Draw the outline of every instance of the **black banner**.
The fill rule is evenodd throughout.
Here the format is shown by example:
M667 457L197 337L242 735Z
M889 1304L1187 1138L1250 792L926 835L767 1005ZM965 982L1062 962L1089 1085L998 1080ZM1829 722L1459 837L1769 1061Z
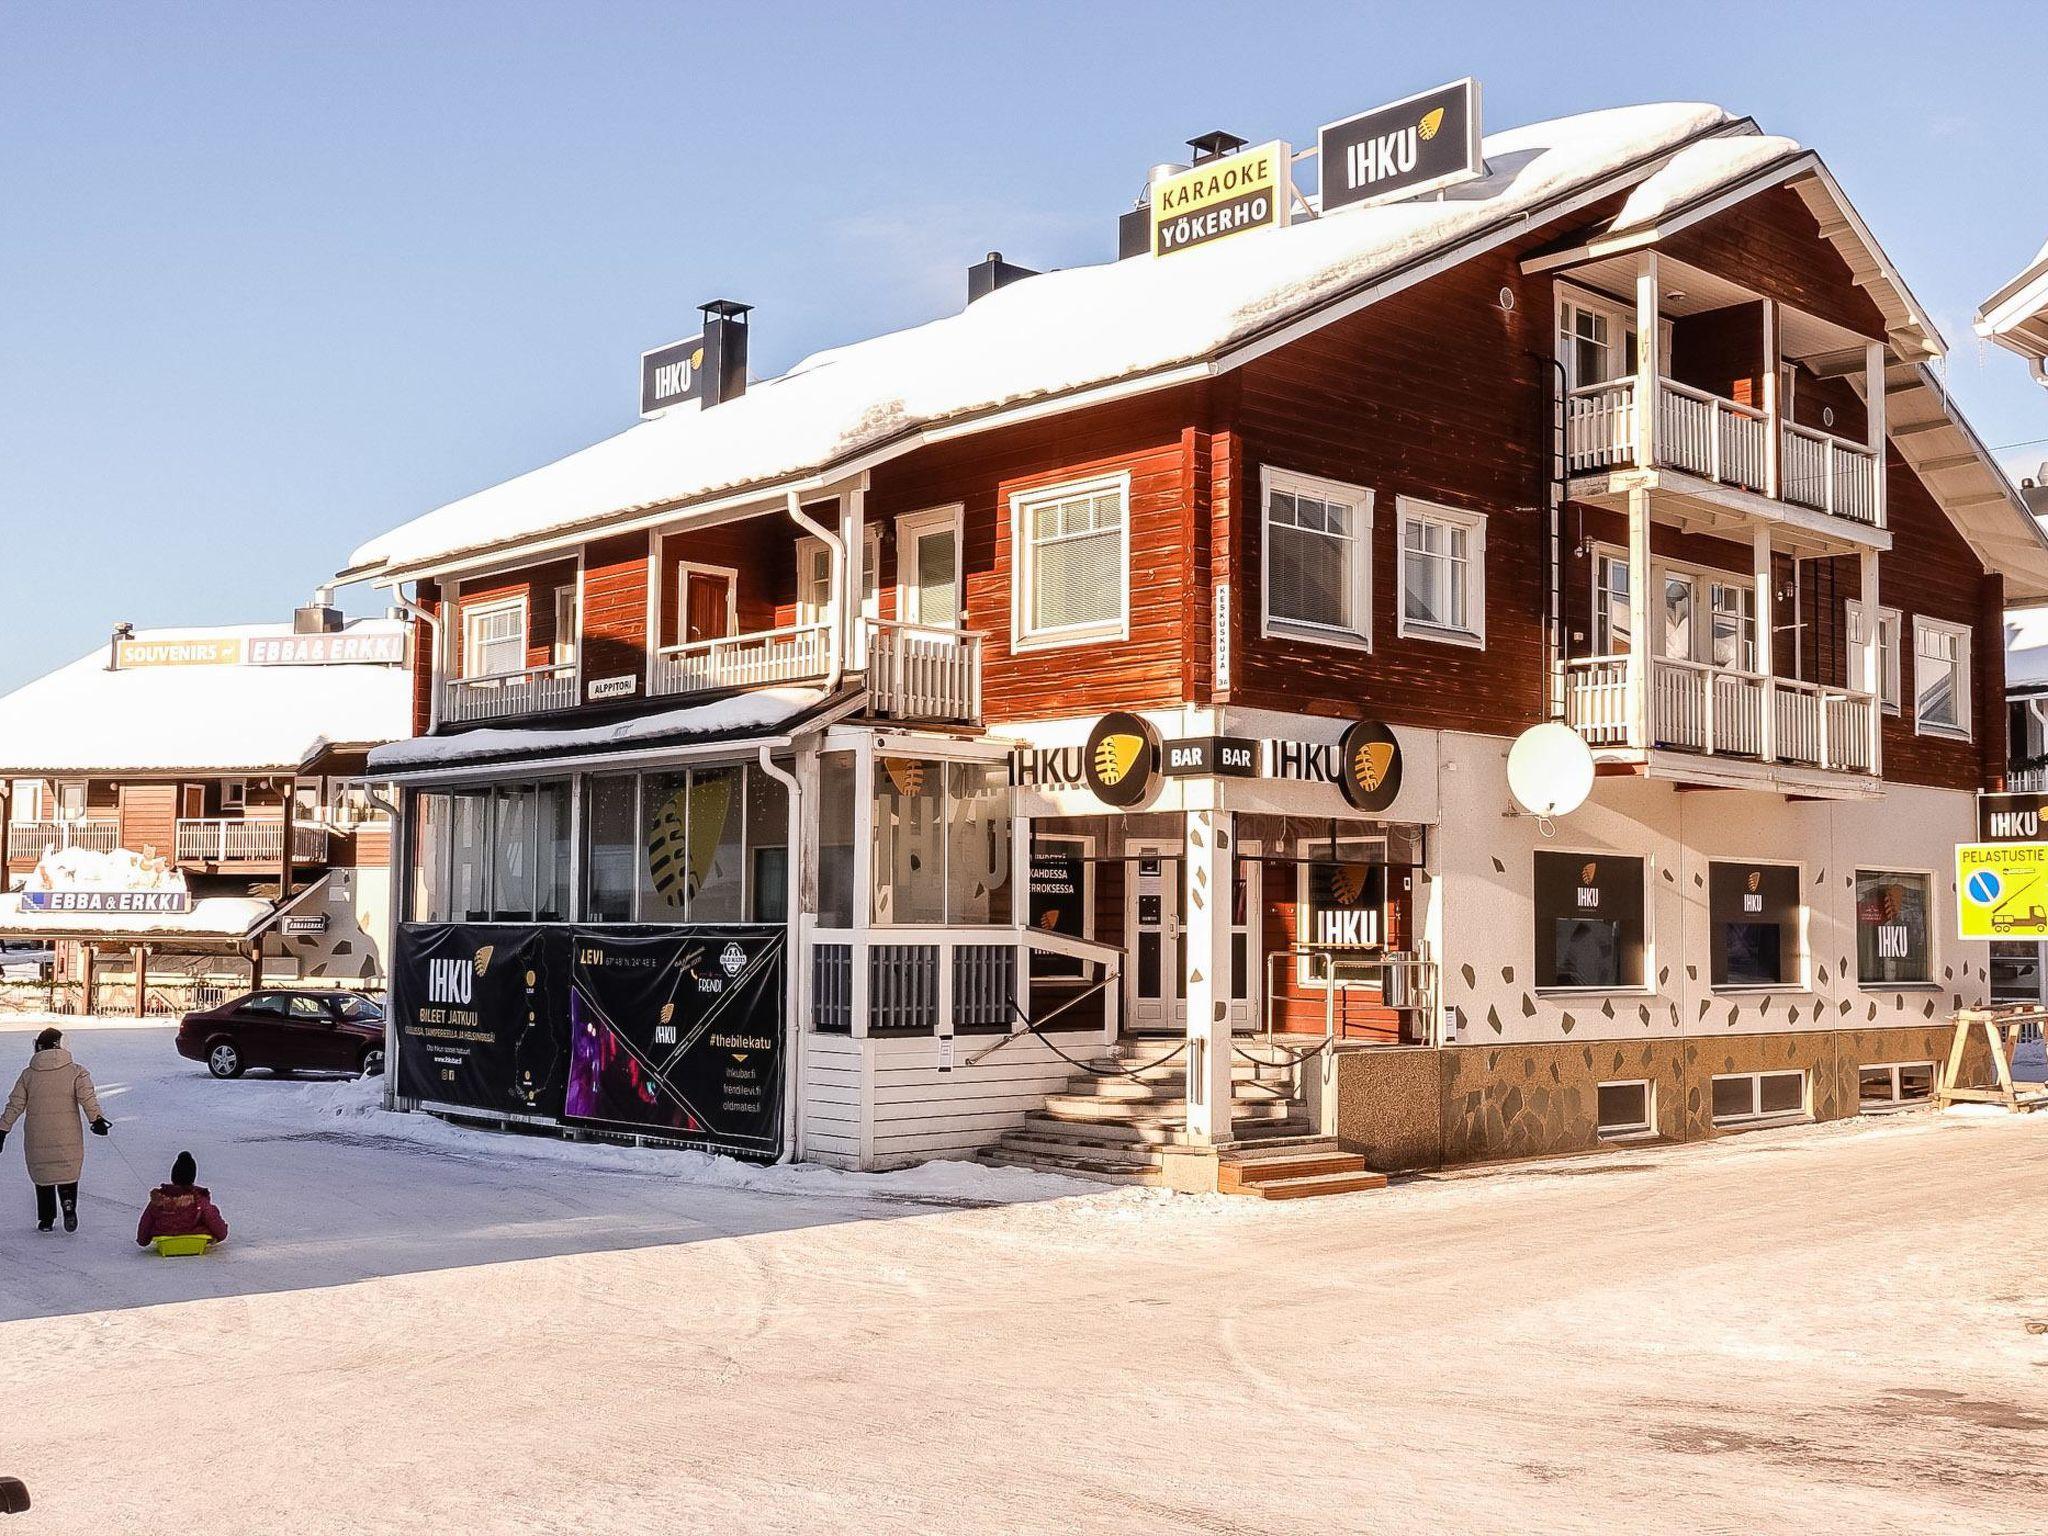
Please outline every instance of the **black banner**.
M506 1113L559 1117L563 1108L568 1044L564 1001L566 934L558 929L492 924L404 924L400 930L391 988L398 1049L396 1084L400 1096Z
M1351 204L1403 194L1412 195L1481 174L1479 87L1469 78L1327 125L1320 130L1321 210L1326 214Z
M567 1001L572 1048L564 1118L612 1130L661 1136L752 1157L773 1158L781 1151L785 930L779 925L575 929Z

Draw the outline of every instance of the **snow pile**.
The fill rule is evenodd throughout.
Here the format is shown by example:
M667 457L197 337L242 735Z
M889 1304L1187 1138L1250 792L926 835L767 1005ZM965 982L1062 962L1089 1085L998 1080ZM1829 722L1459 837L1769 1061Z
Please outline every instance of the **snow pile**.
M1138 259L1048 273L999 289L954 317L817 354L710 412L675 411L537 470L438 509L358 548L350 565L400 568L629 512L809 473L946 419L1195 363L1282 322L1396 273L1404 264L1493 230L1512 228L1564 194L1591 186L1732 123L1719 107L1681 102L1612 109L1491 134L1483 143L1489 174L1435 200L1392 203L1241 236L1161 260Z
M165 857L152 851L137 852L125 849L102 852L80 847L60 848L48 847L27 879L26 889L107 892L182 891L187 887L182 873L172 869Z
M1652 225L1673 209L1681 209L1711 191L1736 183L1757 171L1802 152L1802 146L1788 138L1766 135L1746 135L1711 140L1686 147L1633 190L1607 232L1612 235Z
M57 773L186 770L221 772L291 770L324 744L383 742L411 733L410 677L403 666L362 663L323 665L169 665L108 669L106 647L100 648L0 699L0 774L27 776ZM289 623L194 630L137 631L135 640L291 636ZM402 632L406 626L391 620L355 620L345 633Z

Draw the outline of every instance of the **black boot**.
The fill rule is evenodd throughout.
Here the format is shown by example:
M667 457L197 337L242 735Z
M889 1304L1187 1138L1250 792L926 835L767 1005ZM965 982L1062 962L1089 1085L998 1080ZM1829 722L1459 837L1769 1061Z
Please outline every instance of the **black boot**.
M37 1231L47 1233L53 1231L57 1210L57 1194L55 1186L36 1185L36 1203L38 1223Z
M62 1206L64 1230L68 1233L76 1232L78 1225L76 1203L76 1184L60 1186L60 1198Z

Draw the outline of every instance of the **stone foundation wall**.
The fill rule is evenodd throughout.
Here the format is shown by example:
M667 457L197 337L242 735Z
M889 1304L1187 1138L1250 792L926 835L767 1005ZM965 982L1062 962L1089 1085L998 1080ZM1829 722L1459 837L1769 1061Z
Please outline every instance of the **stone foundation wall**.
M1728 1133L1712 1125L1712 1078L1717 1075L1784 1070L1807 1071L1813 1120L1831 1120L1859 1113L1858 1070L1865 1065L1910 1061L1946 1062L1953 1029L1939 1025L1627 1041L1600 1041L1355 1051L1339 1055L1337 1137L1381 1172L1586 1151L1609 1145L1597 1136L1597 1084L1622 1080L1647 1080L1654 1084L1656 1131L1664 1139L1689 1142ZM1966 1058L1966 1081L1990 1083L1991 1066L1980 1036Z

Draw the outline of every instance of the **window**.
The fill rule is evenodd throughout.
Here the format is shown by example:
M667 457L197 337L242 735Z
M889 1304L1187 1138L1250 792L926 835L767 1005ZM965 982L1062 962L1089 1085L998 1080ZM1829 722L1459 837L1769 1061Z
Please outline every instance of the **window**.
M1638 989L1645 986L1644 861L1638 857L1543 850L1533 854L1535 979L1538 990L1592 989L1605 990Z
M446 793L419 792L412 801L411 839L412 874L409 919L416 922L448 922L453 916L447 884L450 853L450 802Z
M1023 553L1017 564L1017 633L1019 640L1055 643L1098 637L1123 638L1127 622L1128 522L1129 476L1121 476L1012 497L1016 547Z
M1968 740L1971 730L1970 697L1970 631L1965 627L1916 615L1914 625L1916 714L1915 727L1917 734L1944 735Z
M1991 998L1994 1003L2040 1003L2048 1000L2048 994L2043 991L2043 946L2037 942L2001 941L1993 940L1990 945L1990 978Z
M1864 1110L1928 1102L1933 1095L1934 1063L1930 1061L1868 1065L1859 1068L1859 1107Z
M580 608L577 587L570 583L557 588L554 597L554 634L551 659L556 666L573 666L577 660L580 631Z
M797 542L798 591L797 622L803 626L826 623L831 597L831 550L823 541L813 537L805 537ZM866 525L863 543L861 598L861 615L870 619L879 618L878 581L880 530L878 525Z
M1606 554L1596 556L1594 602L1594 645L1596 654L1609 656L1626 655L1631 649L1630 567L1627 558Z
M787 914L787 818L784 788L755 765L708 766L652 774L595 776L585 782L582 919L592 922L725 923L747 920L782 922ZM548 848L562 850L560 881L566 894L567 806L552 807L544 797L540 807L543 890L552 869ZM560 820L561 836L551 838L546 830Z
M463 611L463 678L501 677L526 670L526 606L523 598L512 598L467 606Z
M1604 1138L1647 1134L1654 1128L1653 1085L1645 1080L1600 1083L1597 1088L1597 1134Z
M58 781L56 787L56 801L57 815L60 820L75 821L85 817L88 805L88 785L86 780L71 779ZM240 787L242 781L227 781Z
M898 614L905 622L944 627L957 626L962 614L961 562L958 507L903 517L897 524Z
M789 840L787 788L780 780L750 764L747 785L748 800L745 829L749 919L755 922L782 923L788 919L789 875Z
M819 829L818 926L829 929L847 929L853 925L855 896L857 771L854 753L847 750L820 753L817 801Z
M877 924L1007 924L1010 920L1011 819L1007 764L985 760L965 762L879 753L875 758L873 808L873 921Z
M1263 470L1264 522L1264 632L1367 647L1371 644L1370 581L1373 494L1367 490L1269 468Z
M44 819L44 782L39 780L14 780L12 786L10 819L16 823L33 823Z
M1388 851L1386 841L1376 838L1340 838L1324 857L1306 859L1297 865L1297 945L1304 947L1297 964L1300 984L1320 989L1330 983L1380 986L1387 931L1388 883Z
M1880 606L1878 636L1880 695L1884 712L1898 714L1901 706L1901 670L1899 641L1902 616L1898 609ZM1863 687L1862 648L1866 642L1865 607L1854 599L1846 602L1849 647L1847 686L1859 690Z
M248 785L246 779L229 779L222 781L220 788L220 803L223 810L240 811L246 809L248 800Z
M1485 516L1401 497L1397 502L1401 540L1401 552L1398 633L1483 647L1485 643Z
M1753 673L1766 670L1759 665L1754 610L1755 591L1752 585L1729 582L1710 583L1711 660L1714 666Z
M242 1011L281 1017L287 1016L288 1008L288 999L286 994L278 993L262 993L254 996L242 1005Z
M1712 1106L1713 1124L1721 1126L1772 1119L1802 1117L1806 1115L1806 1073L1801 1070L1719 1076L1712 1078Z
M309 996L295 995L288 999L288 1017L310 1023L326 1024L332 1022L332 1016L323 1000Z
M1863 987L1926 984L1932 980L1932 945L1931 930L1932 880L1929 874L1857 871L1855 877L1858 981Z
M1709 867L1712 985L1716 987L1795 987L1804 985L1803 920L1798 866L1712 862Z
M638 781L630 775L591 777L585 783L585 839L583 917L592 922L631 922L638 860L637 809Z
M642 824L637 873L638 893L637 922L734 921L742 914L742 815L739 768L699 768L643 776L642 782Z
M1558 356L1566 368L1568 388L1590 386L1635 374L1637 331L1633 312L1615 303L1602 302L1585 295L1560 296L1558 308Z

